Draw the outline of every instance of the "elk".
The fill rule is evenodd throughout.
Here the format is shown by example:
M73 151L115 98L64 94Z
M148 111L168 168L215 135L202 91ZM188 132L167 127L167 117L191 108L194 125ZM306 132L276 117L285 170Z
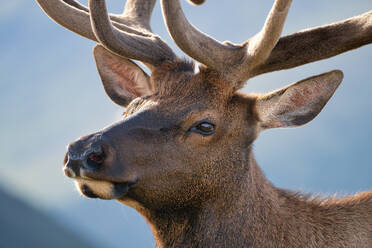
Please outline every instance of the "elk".
M151 31L150 20L155 0L127 0L123 15L108 14L104 0L89 0L89 8L73 0L37 0L42 9L59 24L85 37L98 43L93 52L106 94L117 104L126 108L123 119L100 131L80 138L68 146L63 169L65 174L73 179L83 195L91 198L114 199L135 209L147 220L152 229L157 247L335 247L372 247L372 190L347 197L319 199L275 187L265 178L253 155L252 144L262 131L272 128L293 127L303 125L315 118L333 94L343 79L342 71L336 70L311 77L264 95L244 94L239 91L247 80L261 74L295 67L334 56L372 42L372 11L335 23L302 31L285 37L280 36L292 0L276 0L261 31L242 44L220 42L201 32L188 22L178 0L161 0L163 15L170 34L178 46L188 55L202 65L196 71L194 63L179 58L162 39ZM133 60L141 62L151 70L151 76L144 72ZM204 1L191 0L197 5Z

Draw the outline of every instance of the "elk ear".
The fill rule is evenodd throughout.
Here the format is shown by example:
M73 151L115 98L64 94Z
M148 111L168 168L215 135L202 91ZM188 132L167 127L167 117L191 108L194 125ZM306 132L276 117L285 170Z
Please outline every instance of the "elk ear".
M136 64L128 59L116 55L110 52L100 45L97 45L93 51L97 67L99 73L105 90L112 101L121 106L126 107L134 98L150 94L152 92L151 88L150 77Z
M343 78L343 72L336 70L330 72L315 76L301 81L263 96L258 97L256 106L260 121L263 129L283 127L289 127L303 125L315 118L320 112L338 87Z

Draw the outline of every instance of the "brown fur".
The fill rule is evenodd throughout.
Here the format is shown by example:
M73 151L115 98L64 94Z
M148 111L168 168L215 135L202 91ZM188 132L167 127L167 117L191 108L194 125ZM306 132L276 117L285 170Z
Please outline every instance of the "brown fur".
M292 0L276 0L261 31L251 39L239 45L230 42L220 43L195 29L185 19L178 0L162 1L163 12L169 32L180 48L203 65L196 74L193 63L181 61L163 40L151 32L150 19L155 0L128 0L123 15L114 15L107 17L105 1L90 1L89 10L76 2L37 0L41 7L60 24L102 45L95 46L94 54L99 72L106 92L114 102L126 108L123 119L100 131L81 138L70 144L65 160L65 175L74 178L78 189L87 197L117 200L134 208L145 217L153 230L157 248L184 247L324 248L372 248L372 191L343 198L313 198L274 187L265 177L256 162L252 150L253 143L261 131L271 128L303 125L315 118L336 90L343 77L341 71L333 71L307 79L263 96L247 95L237 92L247 79L263 73L290 68L322 59L371 43L371 11L353 18L280 38L281 31ZM133 62L126 58L142 61L152 72L151 78ZM189 0L195 4L201 4L205 0Z
M372 191L345 198L316 199L276 188L265 178L254 158L252 151L252 143L258 136L261 129L260 109L256 107L258 99L269 99L280 93L275 93L269 97L236 93L230 84L221 79L218 73L204 68L198 74L194 74L192 65L179 62L174 64L165 63L152 73L151 82L155 90L153 94L135 99L127 108L124 120L103 131L102 135L109 141L110 152L102 169L90 174L84 174L90 178L112 182L136 182L126 194L116 199L134 208L146 218L153 231L157 247L310 247L333 247L342 248L350 247L367 248L372 246ZM208 117L217 127L216 132L209 136L186 132L191 124ZM107 193L109 186L101 197L99 191L93 192L102 198L106 198L115 193ZM79 142L89 143L91 139L84 137ZM294 90L297 85L305 85L304 81L289 87ZM315 95L307 94L312 103ZM285 95L286 90L282 89L280 95ZM301 101L301 107L307 101ZM321 91L315 88L315 93Z

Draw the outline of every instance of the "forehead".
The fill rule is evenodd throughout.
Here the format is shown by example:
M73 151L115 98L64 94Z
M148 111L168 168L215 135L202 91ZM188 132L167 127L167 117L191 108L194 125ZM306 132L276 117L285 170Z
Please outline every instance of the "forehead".
M152 74L151 78L154 94L150 96L151 99L161 104L173 104L186 106L196 104L202 105L206 104L214 106L220 105L233 95L232 89L228 83L222 79L222 77L216 72L207 69L201 68L199 72L195 74L193 64L184 61L182 62L163 65Z
M206 70L202 70L198 73L194 73L193 68L189 68L184 65L180 67L174 67L174 65L167 65L166 69L155 71L151 77L154 94L135 99L128 107L124 115L127 117L134 115L141 119L147 120L151 119L174 120L199 118L200 116L215 117L222 112L232 94L232 90L225 81L223 81L219 75L211 71Z

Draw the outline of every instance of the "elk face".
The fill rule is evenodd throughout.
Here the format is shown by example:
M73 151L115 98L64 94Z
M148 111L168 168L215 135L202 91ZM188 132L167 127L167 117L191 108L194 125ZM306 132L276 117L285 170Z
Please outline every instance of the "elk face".
M320 111L336 89L343 75L336 71L310 78L272 93L260 96L239 94L215 72L203 69L198 74L194 74L192 66L184 62L164 64L149 77L133 63L110 53L98 45L94 52L98 68L106 91L114 102L127 107L122 120L98 132L81 138L70 145L64 168L66 175L74 178L79 189L85 196L106 199L118 199L129 204L133 201L154 208L163 208L168 205L174 208L202 202L215 196L221 187L226 187L226 178L236 178L242 168L234 165L246 159L249 148L261 130L276 127L284 127L302 125L314 118Z
M195 75L193 65L182 62L171 64L166 63L154 72L150 78L139 68L129 61L109 53L101 47L96 47L95 54L98 67L106 91L114 102L127 107L122 120L99 132L81 138L70 145L64 168L66 175L74 178L80 191L88 197L99 197L105 199L134 199L146 205L150 204L158 206L184 204L197 200L201 197L208 197L209 192L213 192L211 178L216 178L217 169L233 150L247 142L247 135L252 142L255 135L255 119L246 111L238 111L238 106L252 99L240 99L226 82L218 78L216 73L207 70ZM248 120L253 123L249 125L242 124ZM240 130L243 135L235 131Z

